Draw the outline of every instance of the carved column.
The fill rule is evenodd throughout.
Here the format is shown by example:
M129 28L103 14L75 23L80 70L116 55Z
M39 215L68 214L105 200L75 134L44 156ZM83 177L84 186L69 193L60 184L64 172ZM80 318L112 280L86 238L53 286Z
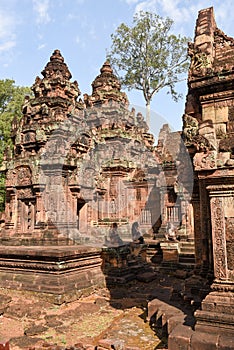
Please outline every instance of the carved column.
M214 282L211 287L211 291L207 296L202 303L202 310L196 312L197 323L196 328L201 331L218 332L224 332L233 334L234 328L234 258L233 254L234 244L233 238L234 234L234 185L213 185L206 188L209 192L211 213L212 235L213 256Z
M206 276L207 274L212 272L212 267L211 254L210 245L211 247L210 235L211 237L210 230L210 220L209 203L208 192L207 194L206 184L204 180L200 180L199 186L200 208L200 222L201 228L202 258L202 269L201 274L205 275Z
M202 244L201 227L201 223L200 206L200 202L199 193L194 192L191 200L193 209L194 230L195 249L195 253L196 265L197 269L200 269L202 265Z
M42 194L45 188L45 185L35 185L34 187L34 191L36 196L35 215L35 229L43 229L45 226L45 219L46 221L45 215L45 211L43 203Z
M161 226L159 230L159 234L156 236L159 238L164 238L165 236L166 229L167 225L167 208L168 198L167 187L162 186L160 189L160 194L161 212L161 222L162 220Z

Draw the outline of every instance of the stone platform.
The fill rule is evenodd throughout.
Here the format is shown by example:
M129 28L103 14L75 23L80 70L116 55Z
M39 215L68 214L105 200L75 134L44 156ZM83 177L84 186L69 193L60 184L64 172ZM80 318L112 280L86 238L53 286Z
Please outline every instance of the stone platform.
M76 299L82 295L89 293L97 287L104 286L105 280L101 267L102 263L101 254L101 250L97 248L82 246L49 246L45 247L37 246L21 246L16 248L15 246L0 246L0 287L17 290L25 290L35 292L40 292L41 296L53 302L58 304Z

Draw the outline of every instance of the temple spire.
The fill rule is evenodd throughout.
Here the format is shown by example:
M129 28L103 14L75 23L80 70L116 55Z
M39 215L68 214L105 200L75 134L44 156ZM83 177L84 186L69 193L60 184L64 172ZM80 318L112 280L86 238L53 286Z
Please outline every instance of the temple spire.
M102 66L100 70L100 74L95 78L92 84L92 96L84 95L84 99L86 106L99 105L105 105L109 103L118 103L122 104L127 107L129 103L127 97L125 93L121 91L121 83L117 77L114 73L109 61L107 59Z

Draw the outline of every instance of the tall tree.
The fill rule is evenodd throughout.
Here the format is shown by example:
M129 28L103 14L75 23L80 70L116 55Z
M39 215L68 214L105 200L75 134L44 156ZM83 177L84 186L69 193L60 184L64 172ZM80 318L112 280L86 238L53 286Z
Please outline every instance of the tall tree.
M187 72L188 66L187 45L189 38L175 35L170 33L173 22L170 18L164 19L158 15L153 13L142 11L133 16L133 25L129 26L123 23L117 28L115 33L111 35L112 41L112 45L108 57L111 63L117 72L119 71L120 79L123 85L129 89L134 89L141 90L146 102L147 114L146 118L148 126L150 122L150 104L153 97L160 90L165 87L169 88L167 93L171 93L173 99L177 101L180 96L175 89L175 84L184 79L183 74Z
M0 167L3 160L4 153L7 147L12 148L11 133L11 126L13 118L16 117L20 120L22 113L22 107L25 95L32 95L31 89L27 87L16 86L14 80L8 79L0 80ZM5 195L4 186L4 174L0 172L0 212L3 208L4 202L4 193Z

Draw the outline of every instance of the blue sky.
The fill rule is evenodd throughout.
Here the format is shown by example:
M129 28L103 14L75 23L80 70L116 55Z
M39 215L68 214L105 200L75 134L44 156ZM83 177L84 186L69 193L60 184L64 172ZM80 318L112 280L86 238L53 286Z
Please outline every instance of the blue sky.
M134 13L141 10L153 11L164 17L168 16L174 20L173 31L193 38L196 19L199 10L210 6L214 7L217 26L229 36L234 36L233 19L233 0L196 0L90 0L0 0L0 79L10 78L15 80L17 85L26 86L31 86L48 61L51 54L55 49L59 49L64 57L72 74L72 79L78 81L82 94L91 92L91 84L95 77L99 74L99 70L106 58L106 51L110 48L111 42L110 36L121 22L131 24ZM176 130L181 129L181 119L183 112L187 87L186 82L178 84L178 90L184 94L184 98L176 104L164 90L154 97L152 104L153 115L151 125L151 131L156 134L160 123L167 122ZM144 100L140 92L127 92L131 104L144 107Z

